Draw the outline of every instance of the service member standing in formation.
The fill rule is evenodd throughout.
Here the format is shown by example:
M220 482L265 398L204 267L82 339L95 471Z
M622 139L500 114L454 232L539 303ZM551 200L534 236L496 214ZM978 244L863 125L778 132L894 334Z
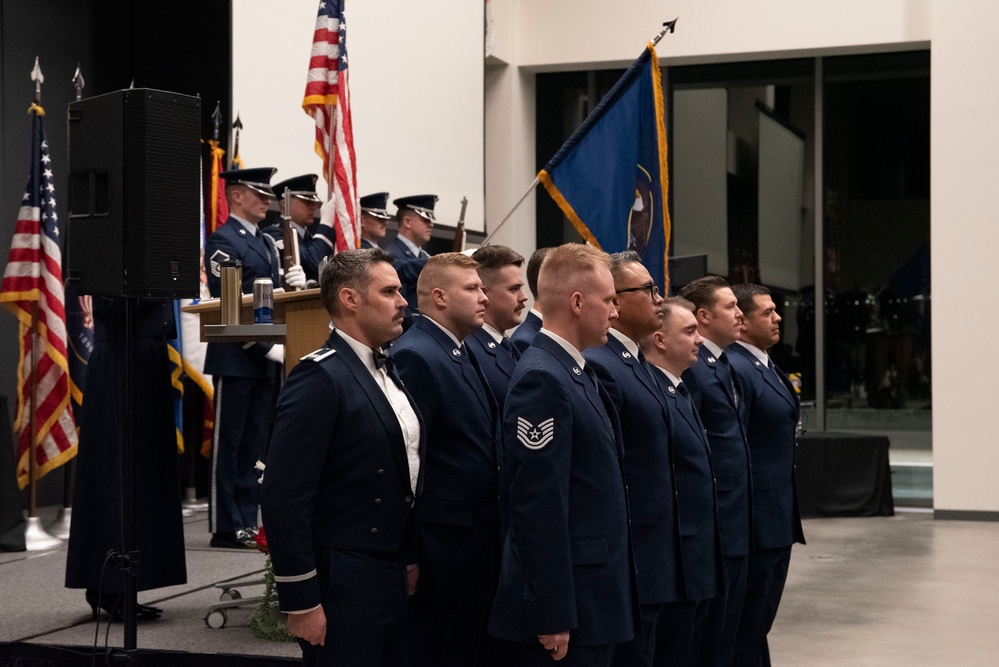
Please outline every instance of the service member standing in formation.
M477 360L501 412L513 370L521 354L513 346L510 339L504 332L519 325L527 301L522 270L524 260L522 256L506 246L490 245L478 249L471 256L478 264L478 273L482 281L484 291L489 300L486 306L485 321L482 327L474 331L467 339L468 344Z
M283 361L284 349L280 343L208 343L204 370L213 376L215 406L209 517L209 528L213 534L210 546L228 548L255 548L259 491L255 463L264 453L274 411L276 375ZM270 278L276 288L281 285L277 251L270 237L260 232L257 225L265 218L273 193L269 183L275 170L270 167L227 171L220 175L226 182L225 192L230 212L229 219L208 238L205 251L208 286L212 297L220 296L220 264L227 261L240 261L242 266L242 293L252 293L254 279Z
M753 505L752 509L753 549L749 556L746 592L734 653L734 664L747 667L770 666L767 636L778 609L788 570L792 543L804 543L795 487L794 466L797 427L800 416L800 407L796 393L788 378L770 360L768 350L780 340L780 316L767 288L757 285L734 285L733 290L743 315L743 328L738 342L728 347L733 369L741 379L744 422L752 461Z
M411 326L414 317L419 313L417 293L417 280L430 255L421 248L430 240L435 220L434 208L439 198L433 194L409 196L396 199L392 202L397 208L398 234L395 240L385 249L396 259L395 266L403 285L403 294L408 303L406 330Z
M315 213L322 202L316 194L315 186L318 178L316 174L307 174L289 179L277 184L273 188L282 216L289 216L299 239L299 256L301 269L304 273L304 280L300 280L297 267L291 267L283 278L285 285L297 288L304 287L307 281L318 281L318 267L321 261L332 253L335 248L336 238L332 215L324 216L312 232ZM262 229L274 240L280 258L284 249L283 224L279 222ZM287 211L285 207L285 194L287 190L290 195L290 205Z
M538 293L538 278L541 266L549 248L540 248L535 251L528 260L526 272L527 283L533 299L532 309L528 312L523 322L511 336L511 341L516 349L522 353L530 346L541 327L543 318Z
M654 282L637 253L629 251L612 255L612 268L619 309L606 345L588 349L584 355L611 399L620 417L625 449L624 467L628 483L632 531L641 615L641 633L617 649L613 664L624 666L651 666L655 651L670 656L669 664L682 664L674 660L683 653L676 647L685 648L683 638L671 628L667 643L656 645L656 628L665 605L684 604L681 584L676 496L669 442L666 400L637 342L657 331L662 324L662 299Z
M397 666L405 662L403 639L406 625L407 567L413 559L411 510L422 479L421 462L424 455L423 429L413 402L380 347L401 333L405 306L397 276L385 251L377 250L350 250L333 256L321 278L321 296L334 328L324 348L307 356L293 369L282 389L263 481L262 509L281 610L288 613L288 628L302 646L305 665Z
M617 413L581 351L607 342L607 331L618 315L609 255L583 244L567 244L550 250L540 270L539 289L546 324L519 361L507 394L502 429L508 472L511 524L504 543L500 581L488 631L503 641L497 652L497 663L510 666L545 665L570 655L572 665L610 665L617 645L632 639L638 622L626 490L622 466L623 448Z
M387 221L393 217L387 210L387 204L390 193L384 192L362 196L359 201L361 213L361 248L368 249L377 247L387 234Z
M420 317L391 347L391 358L413 396L426 426L427 451L424 464L424 486L416 508L419 578L408 629L416 666L481 665L487 655L486 624L498 577L500 542L500 466L502 459L498 449L496 404L464 340L483 324L487 300L473 259L461 253L444 253L429 259L418 280Z
M709 276L694 281L683 288L680 294L694 304L698 331L702 339L697 362L683 374L682 379L689 389L692 401L707 431L712 463L717 481L717 496L724 579L724 589L711 605L712 626L721 628L718 642L708 646L700 661L702 665L725 667L731 664L737 630L745 593L748 556L751 546L751 475L750 455L740 412L738 377L732 371L726 347L739 339L742 315L735 296L726 281L719 277Z
M669 412L669 439L673 458L676 487L685 602L666 605L658 627L657 650L653 664L659 667L671 667L697 664L698 656L716 642L719 628L709 623L711 600L721 591L721 570L714 477L710 457L710 447L702 424L690 400L688 388L679 378L697 359L700 340L691 303L679 297L671 297L663 303L664 320L661 329L643 341L643 350L648 361L656 367ZM658 650L658 644L670 645L669 653Z

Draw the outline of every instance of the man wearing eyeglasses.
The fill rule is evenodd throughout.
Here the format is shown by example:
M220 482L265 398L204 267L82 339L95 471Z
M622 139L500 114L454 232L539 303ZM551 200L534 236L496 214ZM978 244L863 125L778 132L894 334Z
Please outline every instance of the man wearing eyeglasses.
M682 600L683 595L679 585L679 538L673 474L668 437L668 419L665 399L637 342L658 330L663 323L662 300L656 285L635 251L612 254L611 268L619 310L618 319L613 321L605 345L586 350L583 356L594 369L602 387L606 390L620 417L625 454L624 469L629 488L633 548L637 573L637 589L640 606L641 632L633 639L618 646L613 665L652 665L653 651L660 650L676 657L669 647L655 647L656 630L664 605ZM674 658L668 664L680 664Z
M731 665L746 590L751 528L751 474L750 451L741 417L743 391L737 374L732 369L725 349L739 339L742 316L735 294L723 277L707 276L685 286L680 294L694 304L698 333L702 339L697 360L681 377L690 390L691 401L702 419L711 448L711 459L717 482L718 519L723 560L725 590L711 603L709 626L718 633L717 641L707 642L701 664Z

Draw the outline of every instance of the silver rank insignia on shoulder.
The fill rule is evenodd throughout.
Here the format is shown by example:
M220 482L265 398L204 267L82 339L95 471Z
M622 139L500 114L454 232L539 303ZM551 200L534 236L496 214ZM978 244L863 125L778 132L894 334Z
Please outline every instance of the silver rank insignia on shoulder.
M533 450L538 450L544 447L552 441L554 436L554 418L550 418L543 421L536 425L521 417L517 418L517 439L527 448Z
M460 357L461 356L461 352L460 349L456 348L452 350L452 354L456 357Z
M670 394L675 394L676 392L675 387L671 385L667 389Z
M496 347L496 343L492 341L490 341L487 343L487 347L491 349L493 349Z
M231 259L230 255L221 250L217 250L209 259L211 273L216 277L220 277L220 266L221 262L230 260Z
M761 366L761 363L758 361L754 361L754 362L757 367Z
M706 360L710 363L715 363L716 361L716 360L713 356L709 356Z
M238 229L238 233L242 235L246 235L247 233L245 229L241 227Z
M336 349L322 348L300 358L300 361L307 361L318 362L336 353Z
M625 350L622 354L623 358L628 359L630 359L632 356L630 352L626 351Z
M576 367L573 367L573 371L577 376L581 375L581 371L580 368Z

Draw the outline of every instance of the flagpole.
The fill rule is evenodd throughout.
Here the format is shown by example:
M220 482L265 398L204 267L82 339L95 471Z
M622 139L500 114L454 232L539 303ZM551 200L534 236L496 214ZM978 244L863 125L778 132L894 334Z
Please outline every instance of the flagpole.
M482 244L483 247L489 244L491 239L510 218L526 199L528 196L540 182L540 179L536 176L525 192L517 201L501 220L494 230L485 239ZM664 22L663 27L651 41L654 47L668 33L674 33L678 17L671 21Z
M57 547L62 544L61 540L49 534L42 528L40 520L37 515L37 464L36 455L37 421L36 417L37 403L38 325L38 299L32 301L32 314L30 330L31 341L30 390L28 410L29 430L29 444L28 448L29 466L29 489L28 516L25 528L25 542L26 550L44 550ZM40 108L41 96L41 87L44 77L39 64L39 60L36 55L35 64L30 77L35 83L34 106L31 113L39 113L34 107Z
M334 136L335 128L333 107L329 105L325 105L328 123L328 140L324 150L328 164L327 173L327 181L328 185L327 200L333 198L334 170L334 162L332 154L332 150L335 143Z

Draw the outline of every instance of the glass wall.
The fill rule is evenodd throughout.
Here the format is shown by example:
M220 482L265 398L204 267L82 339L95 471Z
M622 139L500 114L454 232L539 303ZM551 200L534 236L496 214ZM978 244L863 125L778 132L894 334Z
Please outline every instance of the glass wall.
M755 282L771 287L783 318L781 343L771 352L777 363L800 382L805 429L871 433L889 436L897 500L929 505L931 482L929 175L929 51L663 68L669 124L673 264L689 262L734 283ZM540 169L621 74L621 70L537 75L537 158ZM538 195L538 246L580 239L549 198ZM816 264L822 269L824 327L816 336Z

